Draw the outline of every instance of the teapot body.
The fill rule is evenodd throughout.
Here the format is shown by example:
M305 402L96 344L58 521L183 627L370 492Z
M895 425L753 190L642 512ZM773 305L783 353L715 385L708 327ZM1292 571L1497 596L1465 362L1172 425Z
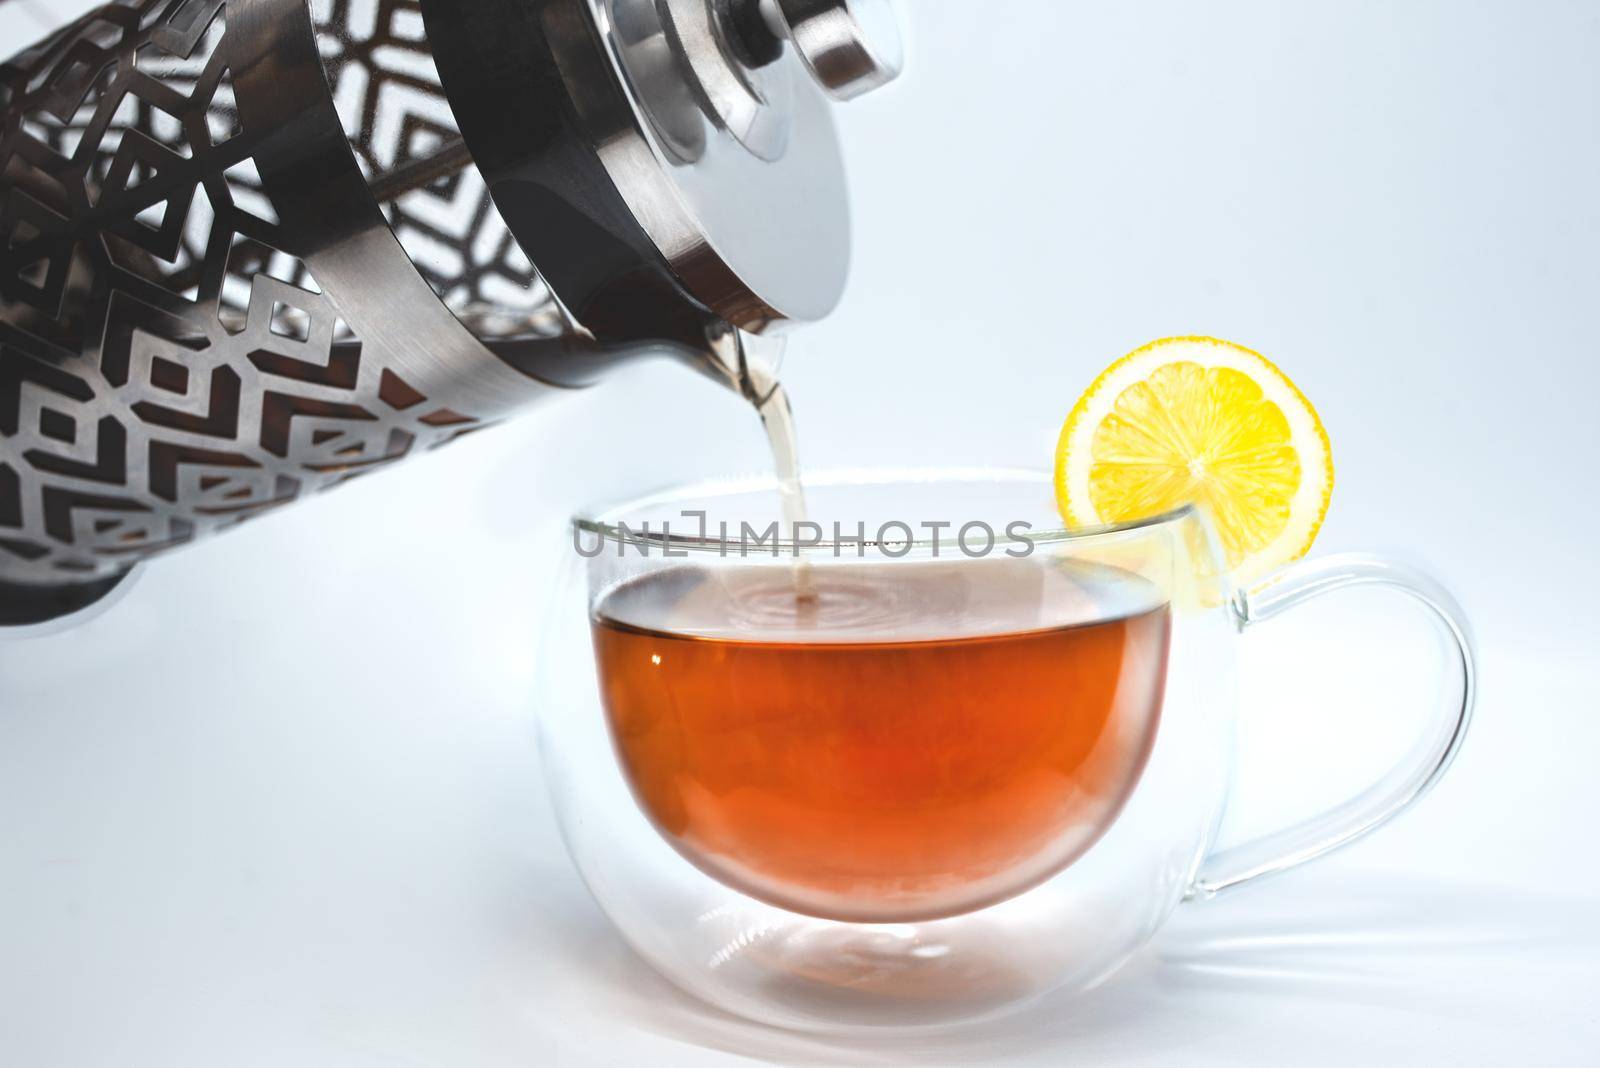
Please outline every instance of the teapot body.
M628 0L444 1L425 0L116 0L0 64L0 589L12 607L30 590L59 608L112 585L136 563L473 432L645 355L671 354L733 388L744 388L746 341L827 312L842 289L849 229L835 135L816 93L785 105L781 145L758 158L698 110L674 112L679 127L703 134L690 151L667 144L656 119L672 101L701 99L629 68L621 50L661 43L660 29L620 19ZM748 234L770 202L804 188L814 199L782 233ZM799 59L772 66L759 74L790 91ZM722 182L745 191L730 210ZM697 0L678 13L725 10Z

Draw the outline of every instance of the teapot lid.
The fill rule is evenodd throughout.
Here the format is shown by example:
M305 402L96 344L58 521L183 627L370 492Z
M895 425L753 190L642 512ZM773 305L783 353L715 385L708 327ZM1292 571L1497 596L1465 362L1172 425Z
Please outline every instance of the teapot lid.
M781 320L820 320L842 296L850 255L849 209L841 154L827 99L850 99L895 78L903 59L890 0L423 0L428 35L463 136L512 232L573 318L599 340L618 341L654 336L704 343L706 315L755 333Z

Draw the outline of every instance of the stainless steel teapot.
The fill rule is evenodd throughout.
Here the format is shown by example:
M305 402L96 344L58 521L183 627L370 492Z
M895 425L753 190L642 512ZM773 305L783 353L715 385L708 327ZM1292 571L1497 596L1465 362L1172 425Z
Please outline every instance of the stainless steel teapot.
M899 38L884 0L116 0L0 65L0 625L35 623L83 608L114 588L134 564L475 430L645 355L669 354L758 401L773 388L784 324L825 317L842 295L851 244L843 168L826 98L847 99L892 80L900 68Z

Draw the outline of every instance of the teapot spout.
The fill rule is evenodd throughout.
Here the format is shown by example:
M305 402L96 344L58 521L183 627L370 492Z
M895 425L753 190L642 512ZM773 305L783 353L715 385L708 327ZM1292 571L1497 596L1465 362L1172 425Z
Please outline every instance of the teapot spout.
M780 384L780 373L787 346L787 337L781 333L758 334L739 328L724 325L708 333L709 350L698 358L706 365L705 370L720 381L739 392L757 408L763 407Z
M670 357L740 394L759 408L768 400L779 385L779 376L787 345L786 337L778 333L759 334L718 321L707 328L704 345L664 339L630 342L599 342L580 329L569 328L566 333L490 340L485 343L498 357L528 376L561 388L583 388L597 383L618 367L648 357Z

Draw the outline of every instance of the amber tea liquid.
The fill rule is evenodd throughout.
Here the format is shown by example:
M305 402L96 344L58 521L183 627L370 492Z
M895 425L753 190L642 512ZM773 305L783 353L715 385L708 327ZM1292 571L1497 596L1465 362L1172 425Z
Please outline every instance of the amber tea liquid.
M699 568L688 562L624 583L600 600L592 622L603 700L622 768L642 809L671 844L703 871L761 900L802 913L850 922L905 921L959 914L1019 894L1073 863L1109 829L1137 783L1153 744L1163 692L1170 630L1169 610L1153 586L1121 570L1051 559L1042 554L1027 560L820 563L809 571L800 597L789 565Z

